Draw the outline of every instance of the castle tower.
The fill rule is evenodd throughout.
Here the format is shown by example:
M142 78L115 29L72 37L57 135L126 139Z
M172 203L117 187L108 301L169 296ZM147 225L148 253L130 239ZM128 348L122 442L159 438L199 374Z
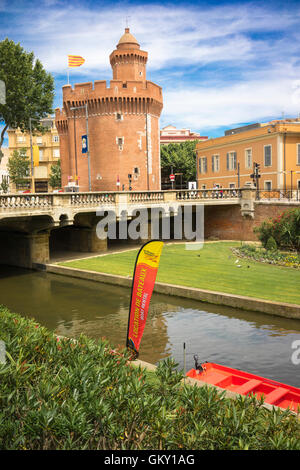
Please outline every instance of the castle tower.
M160 190L160 138L159 119L163 105L161 87L146 79L147 52L140 50L140 46L127 27L115 49L110 55L113 77L108 88L105 80L87 83L75 84L74 88L70 85L63 86L63 109L56 109L56 125L60 138L60 147L63 187L78 174L80 191L89 191L88 164L87 154L82 152L82 138L86 133L86 116L85 105L87 105L91 185L91 191L144 190Z

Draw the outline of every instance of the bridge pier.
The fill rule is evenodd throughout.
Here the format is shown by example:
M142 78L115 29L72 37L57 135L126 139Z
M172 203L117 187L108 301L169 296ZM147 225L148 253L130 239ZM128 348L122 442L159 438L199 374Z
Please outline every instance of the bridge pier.
M38 233L4 232L0 232L0 264L4 264L26 268L32 269L44 264L49 261L49 232L45 231Z
M73 251L76 251L92 253L99 253L107 251L107 239L99 239L96 232L96 226L90 227L77 227L73 226L75 227L71 227L70 234L70 245Z
M91 227L69 226L64 228L52 230L50 238L50 252L61 251L68 251L92 253L101 253L107 251L107 239L99 239L96 232L96 225Z

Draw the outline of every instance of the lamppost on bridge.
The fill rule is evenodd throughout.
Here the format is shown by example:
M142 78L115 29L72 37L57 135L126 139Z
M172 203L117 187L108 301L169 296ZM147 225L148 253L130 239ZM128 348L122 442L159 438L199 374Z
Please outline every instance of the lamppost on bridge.
M293 189L293 174L300 174L300 171L292 170L287 170L283 171L279 172L279 173L284 175L286 177L287 174L290 174L290 189L292 193ZM298 189L297 187L296 190ZM286 193L286 190L285 191Z

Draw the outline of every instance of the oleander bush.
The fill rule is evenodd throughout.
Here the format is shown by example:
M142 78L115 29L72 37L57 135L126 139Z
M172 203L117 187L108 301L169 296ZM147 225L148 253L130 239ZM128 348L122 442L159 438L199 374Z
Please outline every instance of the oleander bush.
M241 397L236 400L229 399L212 388L198 388L182 383L182 374L176 370L176 364L170 359L159 363L156 374L149 381L149 374L140 368L129 365L127 351L113 351L106 340L96 342L84 336L80 336L77 341L59 338L35 322L10 312L4 307L0 307L0 324L1 340L5 342L7 354L6 363L0 365L0 449L30 449L107 449L111 450L146 449L153 450L189 449L300 449L300 424L298 418L287 411L268 410L253 398Z
M259 226L254 228L254 233L256 233L264 248L267 248L268 240L272 237L279 249L292 250L300 252L300 208L287 210L277 217L265 221Z

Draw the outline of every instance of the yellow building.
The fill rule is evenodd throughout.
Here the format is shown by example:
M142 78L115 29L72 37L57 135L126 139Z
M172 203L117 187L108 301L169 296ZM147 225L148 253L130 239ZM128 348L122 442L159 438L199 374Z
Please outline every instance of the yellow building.
M39 159L38 166L34 166L34 174L35 192L45 192L53 190L49 185L49 177L52 165L57 162L60 158L59 136L55 126L55 118L49 117L41 121L46 130L43 134L37 133L39 134L32 135L32 146L37 145L39 149ZM7 130L8 136L8 143L9 153L11 156L14 150L21 150L22 148L26 148L26 154L31 160L30 140L30 136L29 132L24 133L17 129L10 129ZM31 189L31 177L28 177L28 183L22 186L22 188L13 188L11 183L10 192L17 191L21 189Z
M247 183L253 183L252 175L254 164L258 163L261 176L258 180L258 187L265 190L278 189L286 190L293 189L300 189L300 119L288 119L256 124L226 131L224 136L208 140L197 144L197 181L199 189L209 189L214 187L227 188L235 188L242 187Z

